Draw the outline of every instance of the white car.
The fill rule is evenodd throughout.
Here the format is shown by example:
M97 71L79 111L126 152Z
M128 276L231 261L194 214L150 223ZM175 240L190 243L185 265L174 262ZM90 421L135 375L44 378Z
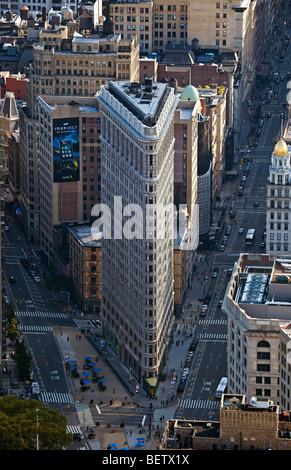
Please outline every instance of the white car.
M244 228L240 228L239 230L239 234L243 234L244 232Z
M41 282L41 281L40 277L36 276L35 275L33 279L36 281L34 282Z
M5 227L5 231L10 231L10 228L7 224Z
M207 303L206 305L205 303L202 307L202 308L201 312L204 313L207 311L208 307Z

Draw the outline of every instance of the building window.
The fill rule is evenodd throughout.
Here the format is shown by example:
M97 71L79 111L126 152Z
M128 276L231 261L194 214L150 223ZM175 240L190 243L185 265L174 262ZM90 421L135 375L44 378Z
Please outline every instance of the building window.
M257 371L262 372L270 372L270 364L265 364L261 363L263 364L257 364Z

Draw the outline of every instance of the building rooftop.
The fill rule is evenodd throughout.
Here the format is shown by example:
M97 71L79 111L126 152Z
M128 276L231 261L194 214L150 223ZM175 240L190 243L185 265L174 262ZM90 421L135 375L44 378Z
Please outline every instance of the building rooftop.
M242 283L240 292L239 303L263 303L267 292L267 288L269 280L269 275L262 273L249 273L246 277L245 282Z
M230 290L232 298L249 318L279 321L279 320L290 321L291 309L291 291L290 287L291 281L291 257L285 256L279 258L275 255L242 254L235 266L232 277Z
M100 239L96 239L96 237L92 235L92 229L91 225L86 225L82 226L72 226L68 227L69 232L71 232L73 236L77 239L82 246L87 247L97 247L101 246L101 237Z
M163 108L163 106L169 93L170 87L165 83L153 83L152 78L146 78L144 84L137 82L129 82L121 81L115 82L109 81L107 89L117 99L135 116L146 125L150 127L155 125Z

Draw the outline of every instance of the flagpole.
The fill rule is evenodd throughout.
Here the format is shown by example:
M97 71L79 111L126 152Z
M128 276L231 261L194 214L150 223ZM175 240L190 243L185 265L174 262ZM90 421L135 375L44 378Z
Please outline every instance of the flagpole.
M37 424L36 429L36 450L39 450L39 445L38 430L39 425L38 418L38 409L36 409L36 414L37 412L36 417Z

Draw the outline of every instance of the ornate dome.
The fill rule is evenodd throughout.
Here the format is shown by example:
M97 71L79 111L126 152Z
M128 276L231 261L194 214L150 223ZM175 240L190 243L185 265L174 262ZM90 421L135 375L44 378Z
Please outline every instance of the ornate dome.
M274 149L274 154L278 156L288 156L288 147L286 143L281 139L280 140L276 145Z
M190 85L189 85L185 87L180 96L180 100L187 101L199 101L200 99L198 91L194 86Z

